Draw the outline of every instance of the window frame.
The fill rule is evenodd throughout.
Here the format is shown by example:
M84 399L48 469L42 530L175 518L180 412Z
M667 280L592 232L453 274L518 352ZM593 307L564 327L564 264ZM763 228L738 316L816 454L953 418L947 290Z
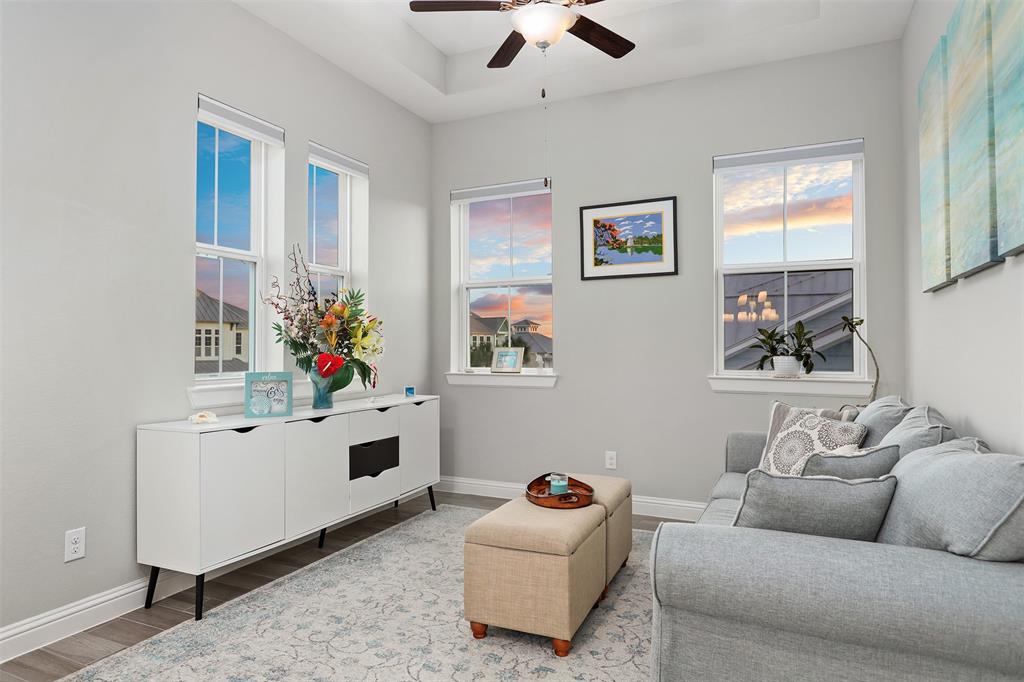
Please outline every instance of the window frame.
M524 183L510 183L492 186L495 192L462 198L452 198L450 208L453 251L452 266L452 333L449 383L463 383L450 380L452 375L487 375L491 385L523 383L521 379L517 381L514 377L557 377L557 367L553 358L551 368L524 367L519 374L492 374L489 367L470 367L470 354L471 346L469 330L470 308L470 294L471 290L501 287L507 288L536 285L547 285L552 287L552 309L554 305L554 237L552 228L552 271L550 276L529 278L505 278L470 281L469 234L468 225L469 207L472 203L546 194L553 200L552 184L550 179L538 179ZM556 349L557 343L552 334L552 358L557 357ZM512 187L528 183L531 187L516 191ZM546 182L545 186L539 189L534 185L538 182ZM510 259L513 253L510 234ZM510 342L512 337L510 326L508 337ZM477 189L482 190L491 188L483 187Z
M246 139L250 142L250 250L245 250L211 244L194 240L193 271L196 258L203 257L232 259L252 264L253 268L250 287L249 371L257 371L265 365L269 337L260 338L258 331L266 327L267 317L266 307L259 299L259 287L267 278L266 261L267 185L268 145L255 133L226 119L207 112L200 107L197 114L194 139L198 139L198 127L201 123ZM217 383L237 383L246 372L221 372L205 374L195 373L193 360L193 377L196 385L207 385ZM217 168L219 147L215 145L214 200L218 202L217 191L219 180ZM223 369L223 353L217 353L217 359ZM217 212L215 208L215 240L217 233L216 226Z
M751 157L751 163L731 166L720 172L808 164L849 160L853 162L852 257L847 259L803 261L785 261L786 229L788 202L783 203L783 232L784 256L783 261L729 265L724 263L724 209L719 170L713 170L714 230L714 361L712 378L776 381L770 371L725 369L724 321L725 289L724 282L727 275L779 272L785 273L830 270L853 270L853 317L866 318L867 303L866 278L865 163L863 151L831 154L814 152L824 152L830 147L847 143L831 143L821 145L809 145L792 150L806 150L807 154L781 160L776 159L758 162L757 158L776 154L785 150L775 150L730 156L734 158ZM815 370L810 376L800 375L803 379L812 378L834 382L863 382L868 380L867 354L861 344L853 340L853 371L833 371ZM780 326L788 330L788 290L785 295L786 304ZM783 197L786 197L788 174L783 174ZM867 322L859 330L867 338Z
M313 251L306 257L310 274L338 277L341 281L341 288L350 288L353 284L351 243L353 212L352 200L353 176L350 171L311 151L307 159L307 193L310 187L308 174L311 166L320 168L339 176L338 189L339 222L338 231L338 242L339 258L337 266L314 263L315 249L316 174L313 172L313 207L314 213L311 225L307 214L307 244L312 241ZM307 202L311 197L307 196Z

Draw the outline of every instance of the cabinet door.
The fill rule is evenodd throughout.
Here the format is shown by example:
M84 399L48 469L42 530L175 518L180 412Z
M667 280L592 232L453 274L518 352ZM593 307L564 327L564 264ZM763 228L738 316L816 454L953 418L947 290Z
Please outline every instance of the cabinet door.
M285 476L286 537L291 538L323 527L349 514L349 415L329 416L286 423Z
M399 465L401 480L401 489L403 493L438 482L439 478L439 400L431 400L418 403L404 405L399 408L400 438L400 452Z
M203 566L207 568L281 540L284 536L284 424L278 423L202 434L200 438L201 462L201 558Z

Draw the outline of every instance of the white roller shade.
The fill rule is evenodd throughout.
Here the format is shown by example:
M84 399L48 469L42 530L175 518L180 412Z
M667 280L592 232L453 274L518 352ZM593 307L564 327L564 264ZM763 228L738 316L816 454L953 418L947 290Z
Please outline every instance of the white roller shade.
M502 184L456 190L451 191L451 201L455 202L466 201L487 197L493 198L521 194L535 194L550 191L551 187L551 179L540 179L521 181Z
M285 133L284 129L244 112L217 101L199 93L198 100L198 107L201 120L234 133L272 145L284 147Z
M369 177L369 165L314 142L309 141L309 154L311 162L330 168L331 167L349 174L365 178Z
M736 154L717 156L713 158L713 169L717 170L750 165L776 163L781 164L792 161L859 154L863 154L864 148L864 139L859 139L822 144L802 146L768 151Z

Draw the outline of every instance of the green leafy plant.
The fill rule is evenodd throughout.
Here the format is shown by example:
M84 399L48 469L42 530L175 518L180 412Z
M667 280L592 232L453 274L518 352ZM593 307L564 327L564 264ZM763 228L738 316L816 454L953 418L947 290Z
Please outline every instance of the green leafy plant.
M765 353L759 360L757 366L758 370L763 370L766 363L770 363L773 357L780 356L787 356L791 354L786 339L787 336L785 332L780 332L776 326L770 329L764 328L758 328L758 334L755 338L755 343L749 348L761 350Z
M780 331L777 326L770 329L759 328L754 344L749 348L761 350L765 353L758 361L757 369L762 370L774 357L787 356L796 357L807 374L812 373L814 366L814 355L818 356L822 360L826 360L825 356L814 348L814 339L816 335L806 328L802 321L798 321L790 331Z
M814 356L817 355L822 360L826 359L822 353L814 349L814 340L816 335L806 328L802 321L798 321L787 334L790 355L798 359L806 374L810 374L814 367Z
M863 318L842 316L843 330L854 334L865 346L869 353L875 368L875 375L871 393L869 398L869 402L874 401L876 397L880 374L879 366L874 351L861 334L859 329L865 322Z

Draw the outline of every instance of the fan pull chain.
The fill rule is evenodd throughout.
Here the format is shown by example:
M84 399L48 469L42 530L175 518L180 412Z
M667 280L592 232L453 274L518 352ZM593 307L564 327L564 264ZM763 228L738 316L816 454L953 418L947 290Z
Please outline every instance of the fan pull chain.
M544 188L549 189L549 166L548 133L548 104L546 96L547 58L547 50L542 50L543 60L542 82L541 97L543 104L544 153Z

